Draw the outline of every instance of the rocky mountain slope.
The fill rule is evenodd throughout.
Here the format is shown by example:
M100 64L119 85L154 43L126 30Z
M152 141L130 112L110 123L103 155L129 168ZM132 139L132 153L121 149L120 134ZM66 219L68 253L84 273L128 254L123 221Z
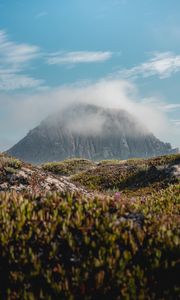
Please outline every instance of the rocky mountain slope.
M19 142L8 151L8 154L32 163L41 163L51 161L58 161L73 157L81 157L93 160L110 159L126 159L132 157L149 157L172 153L173 151L170 144L162 142L147 130L131 115L125 111L114 109L107 109L91 105L78 104L65 109L43 120L40 125L32 130Z

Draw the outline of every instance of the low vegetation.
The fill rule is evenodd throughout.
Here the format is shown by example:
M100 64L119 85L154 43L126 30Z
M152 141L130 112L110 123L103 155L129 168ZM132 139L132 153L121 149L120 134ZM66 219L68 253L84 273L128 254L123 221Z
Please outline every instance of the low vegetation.
M137 158L125 160L104 160L99 162L99 165L104 165L121 164L137 166L143 165L144 166L148 166L153 164L155 166L160 166L170 164L176 164L180 163L180 154L172 154L170 155L158 156L156 157L147 159Z
M125 161L104 161L100 162L96 168L82 172L73 176L72 179L74 182L79 183L84 186L92 190L106 191L111 190L119 190L125 192L123 193L131 194L133 193L139 195L146 193L150 193L151 191L166 188L169 184L174 183L179 181L178 176L176 176L176 168L179 168L180 160L180 154L175 155L171 155L162 157L152 158L147 160L139 159L132 159Z
M180 292L179 278L180 274L180 194L179 175L180 155L174 155L155 158L147 160L139 159L124 161L103 161L96 164L87 160L79 159L68 160L63 162L44 164L43 168L29 165L5 155L0 155L0 299L9 300L58 300L62 299L73 300L109 299L116 300L124 299L129 300L178 299ZM89 191L85 192L81 185L88 187ZM70 177L65 178L61 175Z
M75 159L71 159L65 160L61 162L53 162L47 163L42 165L42 168L46 171L48 171L54 173L58 175L65 176L69 176L77 173L91 168L95 166L95 163L91 161L86 159L74 158Z
M121 195L117 192L114 197L89 199L76 195L66 195L54 194L50 196L38 198L28 195L22 195L14 193L0 193L0 299L9 299L98 299L177 299L180 291L179 284L179 224L180 200L179 185L174 185L163 191L155 193L150 196L133 199L121 199Z
M11 168L15 170L18 169L20 169L22 165L22 162L19 160L15 158L10 157L4 154L1 154L0 152L0 169L3 168Z

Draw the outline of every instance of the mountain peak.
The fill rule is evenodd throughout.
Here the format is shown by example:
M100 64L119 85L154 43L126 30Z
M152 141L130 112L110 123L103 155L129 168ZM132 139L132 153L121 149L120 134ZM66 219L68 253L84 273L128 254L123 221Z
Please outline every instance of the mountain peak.
M147 157L171 153L173 151L170 144L161 142L152 134L133 116L124 110L99 107L95 105L78 103L78 104L67 107L43 120L40 125L32 130L19 142L8 151L9 154L29 162L40 163L51 161L57 161L72 157L82 157L93 160L108 159L126 159L132 157Z

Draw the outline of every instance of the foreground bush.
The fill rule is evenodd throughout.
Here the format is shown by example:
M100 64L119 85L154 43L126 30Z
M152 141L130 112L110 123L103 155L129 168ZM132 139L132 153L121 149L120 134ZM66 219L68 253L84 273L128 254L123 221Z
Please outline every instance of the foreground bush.
M44 299L48 300L75 299L177 299L180 291L178 283L180 276L178 265L180 260L179 235L180 186L176 185L146 198L133 199L129 200L122 199L120 193L115 193L114 198L102 199L86 199L77 195L72 196L55 194L44 197L33 197L29 195L23 195L0 193L0 299Z

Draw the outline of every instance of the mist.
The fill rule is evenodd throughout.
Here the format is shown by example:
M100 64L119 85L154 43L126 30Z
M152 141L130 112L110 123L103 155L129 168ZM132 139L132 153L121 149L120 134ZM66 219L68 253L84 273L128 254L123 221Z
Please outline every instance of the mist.
M179 131L168 119L166 113L162 108L162 101L157 98L150 98L142 99L140 96L136 85L127 80L102 79L96 82L86 82L62 86L52 89L47 89L43 91L37 91L33 94L27 96L22 94L10 95L0 95L0 103L7 116L6 119L1 118L0 123L0 127L3 132L12 137L12 145L25 135L28 131L36 126L45 118L55 112L60 112L64 109L77 103L92 104L107 108L113 108L126 110L128 112L138 119L142 125L142 130L148 130L153 133L157 137L166 142L171 142L174 146L178 146L177 142L179 139ZM75 130L86 132L91 127L92 131L97 131L102 127L103 121L101 117L94 119L91 118L82 120L79 120L76 124ZM84 127L80 126L83 122ZM70 126L74 126L72 123Z

